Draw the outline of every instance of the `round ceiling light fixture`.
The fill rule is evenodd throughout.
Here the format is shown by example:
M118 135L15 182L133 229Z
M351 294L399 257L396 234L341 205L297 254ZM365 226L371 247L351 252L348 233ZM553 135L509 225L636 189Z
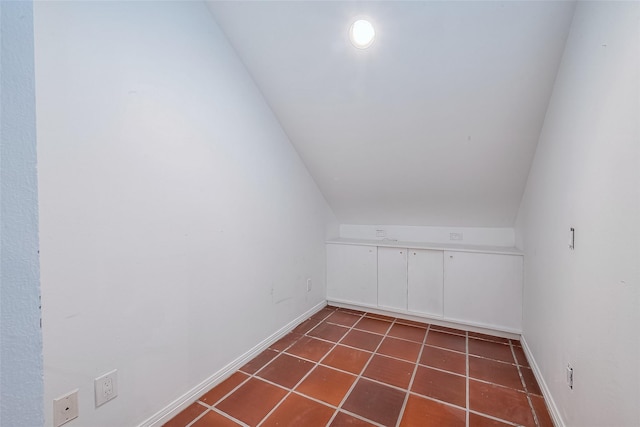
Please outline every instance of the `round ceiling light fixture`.
M369 21L362 19L354 21L349 30L349 36L352 44L357 48L361 49L365 49L369 47L373 44L375 37L375 31L372 24Z

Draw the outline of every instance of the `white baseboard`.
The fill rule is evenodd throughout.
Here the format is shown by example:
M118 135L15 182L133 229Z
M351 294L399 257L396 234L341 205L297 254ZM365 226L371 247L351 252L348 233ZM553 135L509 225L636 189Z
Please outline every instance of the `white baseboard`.
M327 301L322 301L306 312L296 318L248 351L237 358L193 388L178 398L149 418L137 426L140 427L159 427L168 421L194 402L203 394L226 379L238 369L270 346L272 344L295 328L300 323L319 311L327 305Z
M536 379L540 387L544 397L544 399L555 427L567 427L563 421L557 406L545 381L525 339L524 334L521 338L522 346L533 372Z

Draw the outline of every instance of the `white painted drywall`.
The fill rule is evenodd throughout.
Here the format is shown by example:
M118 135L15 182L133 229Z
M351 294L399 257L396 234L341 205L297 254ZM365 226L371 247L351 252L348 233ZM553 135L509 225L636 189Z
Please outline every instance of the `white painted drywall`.
M640 348L640 132L640 4L636 2L579 2L576 11L521 207L518 222L518 241L525 250L524 335L565 425L585 427L630 427L640 425ZM570 390L565 383L567 362L574 367L574 389ZM571 227L575 228L575 250L568 249L568 234Z
M38 239L38 204L36 162L36 141L33 28L33 4L29 1L0 3L0 220L0 427L33 427L43 425L42 335L40 330Z
M334 219L324 199L263 98L202 2L126 2L38 2L35 7L36 65L45 382L46 426L51 426L52 398L79 387L80 418L68 426L108 427L137 425L325 298L324 245L326 225ZM93 378L112 369L118 369L119 397L99 408L93 408ZM313 292L306 293L306 277L313 278Z
M514 228L466 227L439 227L384 225L367 225L341 224L339 234L341 238L376 240L389 239L410 242L451 243L458 243L468 245L480 245L513 247L515 243ZM451 233L462 234L462 240L457 241L451 240ZM384 237L378 236L378 231L384 232Z
M574 1L229 1L207 0L210 8L249 70L338 217L342 224L387 224L417 226L513 227L570 24ZM348 29L357 16L367 16L376 28L376 40L368 50L355 49L349 41Z

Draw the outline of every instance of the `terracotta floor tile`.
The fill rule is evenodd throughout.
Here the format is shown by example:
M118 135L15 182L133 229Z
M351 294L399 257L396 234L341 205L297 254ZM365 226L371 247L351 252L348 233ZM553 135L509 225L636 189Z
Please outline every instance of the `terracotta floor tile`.
M294 328L292 332L294 333L301 334L305 334L318 325L321 321L322 320L318 319L309 318L300 324L295 328Z
M466 352L466 338L462 336L430 330L427 335L426 344L427 344L443 348L462 352Z
M426 329L429 325L428 323L424 322L415 321L398 318L397 320L396 318L396 323L398 323L413 326L422 328Z
M319 361L333 348L334 344L306 336L299 340L285 352L303 358L315 361Z
M350 346L369 351L374 351L382 340L384 336L371 333L358 330L350 330L340 342L341 344Z
M274 386L256 378L252 378L244 384L237 390L217 405L218 409L247 424L253 426L257 425L287 393L284 389Z
M413 395L410 395L399 427L465 427L466 421L466 414L464 410L458 409L438 402Z
M354 325L359 319L360 321L361 316L348 313L341 311L336 311L328 317L325 321L329 323L339 324L340 325L350 327Z
M362 375L365 377L389 384L395 386L406 389L408 388L415 366L415 364L394 359L379 355L375 355L367 367Z
M213 405L219 401L223 397L247 379L249 376L241 372L237 371L228 378L205 394L201 396L199 400L209 405Z
M343 412L339 412L334 419L330 425L330 427L348 427L352 426L359 427L376 427L370 423L354 417Z
M319 365L312 371L295 390L308 396L330 404L334 406L338 406L346 394L357 377L352 375L341 372L334 369Z
M392 324L389 321L376 319L367 317L363 317L355 324L354 328L371 332L382 334L386 334Z
M529 367L530 367L529 363L524 352L522 348L514 346L514 348L513 348L517 363L522 366Z
M426 345L424 348L420 358L420 364L429 366L459 374L466 375L466 357L464 354Z
M469 384L469 404L471 410L482 413L511 422L527 426L535 426L533 416L525 393L516 391L516 390L500 386L484 383L470 379Z
M492 419L486 417L481 415L470 412L469 415L469 427L512 427L512 425L508 424Z
M277 351L271 349L267 349L251 360L246 364L239 369L248 374L252 375L259 370L268 363L279 354Z
M313 319L322 320L326 319L326 318L337 310L337 307L327 306L322 309L310 317Z
M509 344L509 340L506 338L490 335L474 332L469 331L468 334L469 337L477 338L499 343L508 344Z
M385 337L377 351L377 353L386 355L402 359L414 363L417 361L421 346L419 343L389 337Z
M383 320L391 322L395 320L395 318L393 317L372 313L367 312L365 315L367 317L376 319Z
M531 402L536 413L540 427L554 427L554 425L550 415L543 397L531 395Z
M205 415L192 425L192 427L236 427L241 425L233 421L214 411L208 411Z
M436 325L431 324L433 325L430 326L430 330L444 332L465 336L467 335L467 332L463 330L452 328Z
M469 356L469 376L473 378L478 379L512 388L519 390L523 390L523 386L520 377L517 366L510 364L487 359Z
M283 351L303 336L300 334L295 332L291 332L273 344L269 346L269 349L277 351Z
M530 368L520 367L521 372L528 392L537 395L542 396L542 393L534 374Z
M320 426L325 426L331 418L334 412L334 409L296 394L290 394L265 421L261 426L268 427L274 426L283 427Z
M313 368L314 364L310 362L282 353L257 373L256 375L287 388L293 388L307 372Z
M411 390L416 393L466 408L466 381L465 377L460 376L437 370L418 366Z
M469 341L469 354L472 354L509 363L515 364L515 361L511 351L511 347L507 345L470 338Z
M342 407L347 411L354 413L385 426L395 426L402 407L403 405L406 393L390 387L361 378L357 383L345 402Z
M332 350L322 362L322 364L359 375L362 370L371 356L371 353L338 345Z
M349 329L345 327L327 323L323 322L314 329L307 334L307 335L315 337L334 342L337 342L346 334Z
M426 332L426 329L421 328L414 326L406 325L395 323L389 331L387 335L395 337L423 343Z
M187 425L200 415L208 409L206 407L198 403L193 403L168 422L163 425L163 427L183 427Z

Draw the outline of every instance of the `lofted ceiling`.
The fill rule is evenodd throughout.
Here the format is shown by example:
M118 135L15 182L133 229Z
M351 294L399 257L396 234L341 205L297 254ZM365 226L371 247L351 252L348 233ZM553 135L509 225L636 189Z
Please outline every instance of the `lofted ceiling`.
M209 1L210 10L249 71L341 223L489 227L513 227L570 25L574 4L566 1L442 2L420 1L387 1L365 2L337 1ZM350 45L348 27L358 17L367 17L375 26L377 36L372 46L364 51Z

